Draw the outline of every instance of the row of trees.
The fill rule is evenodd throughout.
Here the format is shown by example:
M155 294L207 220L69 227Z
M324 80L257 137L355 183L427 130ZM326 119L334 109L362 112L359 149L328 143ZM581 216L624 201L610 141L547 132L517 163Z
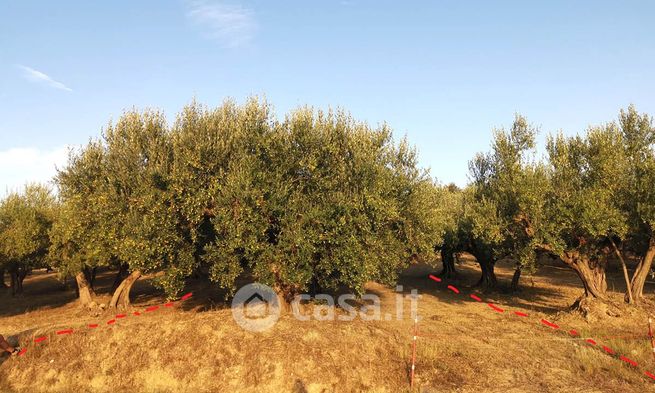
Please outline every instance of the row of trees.
M42 186L28 186L23 193L12 193L0 203L0 268L11 273L13 287L20 292L23 278L30 268L47 265L55 268L64 276L75 277L83 304L93 302L93 274L98 267L113 267L118 273L111 305L128 307L131 286L144 273L157 272L157 283L171 298L180 292L188 275L203 274L229 293L235 290L236 280L245 275L275 287L286 299L301 291L332 290L345 287L360 293L368 280L391 283L410 260L434 261L435 250L441 253L444 277L456 276L455 255L465 250L475 256L481 268L480 286L492 289L497 283L493 268L498 260L510 257L518 266L511 284L516 289L522 272L533 270L541 253L556 256L577 273L583 283L586 298L606 299L605 269L610 258L621 262L627 287L626 302L639 302L655 253L655 131L651 118L630 107L614 122L591 128L582 136L548 136L545 158L538 157L535 140L538 131L519 115L509 130L495 130L491 151L476 155L470 163L471 184L464 189L436 184L417 164L415 151L403 140L395 142L387 125L372 128L342 112L323 112L304 107L277 121L267 103L252 99L240 106L230 101L212 109L193 103L182 110L170 126L160 112L131 110L105 128L102 137L71 153L69 163L56 176L57 198ZM636 257L639 263L631 276L625 261Z
M360 293L368 280L393 283L397 273L411 259L428 259L441 232L440 192L426 172L418 168L415 151L404 141L394 142L388 126L372 128L341 112L322 112L303 107L279 121L274 118L267 103L253 99L241 106L228 102L213 110L194 103L185 108L170 127L161 113L154 111L130 111L105 129L101 138L72 153L68 165L57 174L58 200L47 229L50 240L42 259L66 276L75 276L83 303L93 302L92 277L96 267L113 267L128 273L114 292L111 306L128 306L130 288L143 273L158 272L157 282L171 298L182 290L184 279L193 273L206 273L218 286L234 292L236 279L245 274L276 289L288 299L300 291L331 290L346 287Z
M510 130L496 130L491 152L476 155L470 164L472 182L468 190L455 191L455 219L451 220L444 242L444 275L452 275L454 271L452 252L469 250L479 261L483 275L480 284L491 287L497 283L493 271L495 262L503 258L511 258L518 264L512 285L517 286L521 271L534 268L538 255L545 253L558 257L578 275L584 287L586 298L607 298L606 266L612 258L621 264L627 287L626 302L637 302L643 298L643 289L655 256L655 132L651 118L632 107L620 112L618 121L591 128L583 135L568 137L558 134L547 138L546 157L538 159L535 147L536 130L522 116L517 116ZM638 263L630 277L626 260L636 258Z

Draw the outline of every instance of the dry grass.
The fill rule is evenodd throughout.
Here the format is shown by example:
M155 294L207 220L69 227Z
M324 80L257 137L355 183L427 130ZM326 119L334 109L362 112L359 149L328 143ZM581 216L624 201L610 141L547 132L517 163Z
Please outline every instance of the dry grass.
M197 290L192 302L146 315L122 319L116 325L92 331L83 327L88 323L110 319L112 314L92 315L76 306L72 292L57 290L52 274L38 273L28 279L25 298L15 301L2 294L0 309L0 331L6 335L18 335L23 344L43 334L49 334L47 343L29 345L29 350L22 358L0 359L0 390L23 392L219 392L241 391L246 392L409 392L408 375L412 326L407 302L405 320L335 322L297 321L287 314L271 329L263 333L252 333L242 330L234 322L229 311L217 301L219 295L207 290ZM483 297L505 307L531 314L527 319L492 311L486 305L470 301L463 295L456 295L425 278L424 271L416 271L416 276L403 278L406 293L413 288L419 289L420 338L417 346L416 391L499 392L638 392L653 391L655 384L643 376L643 370L655 371L655 366L645 336L647 309L625 310L621 318L603 318L590 322L574 314L561 312L580 292L576 279L568 270L546 266L533 277L524 279L524 290L515 297L498 293ZM585 337L591 337L640 363L640 369L636 369L563 332L555 332L536 321L546 318L568 328L576 328ZM140 308L163 301L144 281L137 289L135 307ZM477 274L476 266L469 261L461 266L461 279L452 283L468 294ZM395 292L372 282L367 289L382 296L384 314L394 312ZM55 329L69 327L81 329L70 337L51 334ZM499 278L505 283L511 278L511 268L499 266ZM102 289L109 285L111 277L101 278ZM610 278L620 291L618 276ZM568 285L554 286L563 281Z

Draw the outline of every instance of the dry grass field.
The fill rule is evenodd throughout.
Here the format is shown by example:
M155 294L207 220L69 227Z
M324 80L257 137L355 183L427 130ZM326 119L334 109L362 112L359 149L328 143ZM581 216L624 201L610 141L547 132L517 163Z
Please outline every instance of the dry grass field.
M0 332L29 349L22 357L0 357L0 392L326 392L410 392L408 375L413 324L406 305L406 319L385 321L299 321L285 314L274 327L263 333L246 332L237 325L219 293L199 283L188 284L194 295L190 300L151 313L123 318L110 327L104 323L115 315L109 311L93 314L76 306L74 290L64 290L54 274L38 270L26 280L24 298L13 299L4 291L0 304ZM555 262L542 266L536 274L522 278L522 291L512 296L502 293L512 274L511 264L497 266L501 290L491 294L479 294L485 301L494 302L508 311L500 314L468 297L478 276L477 264L466 258L459 267L460 279L450 282L463 291L459 295L428 279L429 267L415 266L401 279L406 293L415 288L419 291L420 336L417 347L415 392L655 392L655 382L644 376L644 371L655 372L655 365L647 338L647 316L655 299L649 294L649 304L636 310L621 306L621 317L586 318L565 310L583 290L574 273ZM135 311L165 301L146 279L137 283L133 292ZM395 311L395 290L371 282L367 290L382 297L383 313ZM636 368L584 342L588 336L640 363ZM608 279L614 301L621 303L621 277L618 271L610 271ZM112 279L110 271L99 275L98 293L106 293ZM557 331L538 323L542 317L563 327ZM73 335L55 335L58 329L74 328ZM567 329L577 329L583 338L571 338ZM48 335L47 341L34 345L33 338ZM529 317L518 317L509 310L527 313ZM85 326L96 322L102 326L94 330ZM646 292L652 294L655 286L650 282Z

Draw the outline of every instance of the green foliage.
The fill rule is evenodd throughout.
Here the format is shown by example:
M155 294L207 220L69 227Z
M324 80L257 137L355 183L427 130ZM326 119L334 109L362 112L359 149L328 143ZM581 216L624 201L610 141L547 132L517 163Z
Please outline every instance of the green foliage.
M655 184L655 129L652 118L645 114L639 114L634 107L630 106L627 111L621 111L618 124L614 126L619 129L621 141L624 151L624 156L621 162L624 170L619 186L621 188L616 203L626 216L628 229L625 238L631 243L631 247L641 253L647 246L648 241L654 235L655 221L655 193L653 185Z
M567 250L576 249L588 254L599 254L606 245L608 237L615 235L622 237L626 232L625 214L614 203L622 186L625 160L618 129L612 124L590 129L585 138L579 136L566 138L560 135L548 139L547 148L549 156L551 182L545 210L548 215L547 225L542 228L543 241L560 253Z
M494 139L491 152L477 155L470 163L470 170L473 182L467 198L467 222L465 232L470 234L471 240L488 255L495 259L507 256L512 257L525 271L534 267L533 238L531 234L534 230L534 220L540 218L540 208L543 204L543 192L548 183L544 168L533 159L537 129L531 126L524 117L517 115L510 131L502 129L494 131Z
M435 240L439 235L440 215L424 213L438 207L436 189L427 176L416 168L416 154L403 142L396 146L392 143L390 130L385 125L375 130L341 112L317 112L307 108L299 109L280 123L271 118L268 105L252 100L242 109L228 103L212 113L193 105L186 109L178 120L179 135L195 135L199 129L206 137L198 151L207 151L194 168L212 168L222 174L218 178L201 170L200 176L212 180L198 184L192 175L183 176L188 182L180 188L185 195L195 195L195 216L189 220L200 223L209 216L211 228L200 226L196 238L209 239L203 249L203 261L209 265L212 278L222 286L233 289L234 281L245 269L257 279L290 294L306 289L313 283L328 290L344 286L360 291L367 280L394 281L397 272L411 256L430 254ZM194 145L180 138L179 146ZM185 149L183 154L190 154L191 149Z
M103 138L71 156L71 164L58 175L63 206L52 234L55 245L54 252L68 271L105 264L112 259L128 263L132 271L161 272L157 281L171 297L182 289L184 278L201 266L209 270L211 280L233 292L237 278L245 273L290 295L317 285L325 289L351 288L361 293L367 280L394 282L397 272L412 258L431 259L434 244L440 241L445 219L441 202L443 191L417 166L416 153L404 140L395 144L388 126L372 128L342 112L324 112L302 107L282 121L275 120L267 103L252 99L240 106L230 101L212 110L193 102L181 111L172 127L167 126L162 113L129 111L105 130Z
M36 184L31 184L26 186L22 192L11 193L0 202L0 263L7 269L11 271L17 270L28 271L33 268L45 266L47 262L47 256L50 243L48 233L52 223L56 207L54 198L47 187Z
M238 278L245 276L270 285L289 296L310 289L336 290L345 286L361 294L366 281L394 282L397 274L411 260L431 261L436 247L450 253L465 250L473 253L493 275L493 263L503 257L512 257L523 271L534 269L537 249L563 256L574 252L585 261L605 259L609 240L619 239L639 254L652 242L655 219L655 133L650 116L640 114L632 107L620 112L619 121L591 128L582 136L566 137L561 134L547 138L547 159L536 160L535 143L537 129L517 115L510 130L496 130L490 152L476 155L469 165L472 182L466 189L436 184L418 165L416 152L405 140L395 141L388 126L371 127L342 111L320 111L305 107L291 112L282 120L275 119L269 104L254 98L241 105L228 101L216 108L207 108L194 102L184 108L170 127L161 112L130 110L104 130L102 137L71 153L69 163L56 177L59 191L58 202L43 186L28 186L23 193L12 193L0 203L0 262L6 268L27 270L50 261L65 277L89 268L127 263L131 270L157 273L157 283L171 297L182 291L185 278L195 271L209 272L210 279L229 293L235 290Z
M83 269L108 265L115 254L113 250L117 240L111 207L107 200L108 179L105 166L104 147L98 142L90 142L84 149L78 152L70 151L68 166L59 172L56 178L59 190L60 204L49 234L51 243L49 254L50 259L62 277L71 277Z

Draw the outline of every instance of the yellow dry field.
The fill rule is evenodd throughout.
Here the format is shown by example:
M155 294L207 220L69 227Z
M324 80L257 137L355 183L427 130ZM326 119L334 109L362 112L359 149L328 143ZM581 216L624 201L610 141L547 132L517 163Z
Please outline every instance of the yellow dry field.
M507 311L500 313L468 297L478 276L477 264L467 259L459 266L460 279L450 282L463 292L458 295L427 278L430 268L415 265L402 279L405 294L416 288L420 295L415 389L409 390L409 374L413 322L409 316L410 302L405 299L405 318L379 321L298 321L286 313L272 329L262 333L246 332L237 325L219 293L200 283L189 284L195 295L186 302L150 313L120 319L110 327L105 323L116 314L108 311L94 314L76 305L74 290L63 290L54 273L36 272L25 281L25 296L14 300L4 290L0 298L0 332L29 349L22 357L0 357L0 392L428 392L655 392L655 382L644 375L644 371L655 372L655 364L647 336L647 314L654 311L653 283L647 284L648 304L637 309L620 306L621 316L586 318L565 310L583 290L574 273L554 262L541 267L537 274L522 277L522 291L515 295L504 294L502 288L511 280L512 264L500 264L497 269L501 292L490 294L476 293ZM134 287L134 311L165 301L145 278ZM372 282L367 290L382 297L382 315L395 315L396 291ZM639 363L636 368L584 342L588 336ZM622 285L620 272L611 270L608 279L613 300L620 305ZM101 300L106 302L112 273L106 272L99 276L98 285ZM539 322L542 317L561 326L557 331ZM74 328L72 335L55 335L56 330ZM573 338L566 332L573 327L584 338ZM33 344L34 337L48 336L45 342ZM513 311L528 313L529 317L518 317ZM90 323L99 323L97 330L86 327Z

